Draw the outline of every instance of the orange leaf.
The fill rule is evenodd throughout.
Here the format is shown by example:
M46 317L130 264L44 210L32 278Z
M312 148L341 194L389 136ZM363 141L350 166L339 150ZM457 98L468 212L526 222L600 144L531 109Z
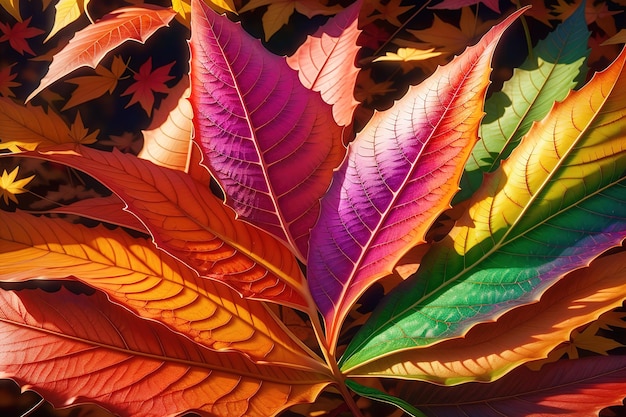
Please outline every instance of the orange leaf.
M123 154L115 150L111 153L82 147L79 154L72 151L56 151L45 153L29 153L30 156L61 163L83 171L101 182L119 196L127 205L129 210L143 222L159 246L184 262L202 275L226 283L246 297L277 302L310 312L312 304L302 273L294 256L285 246L272 236L248 224L236 219L234 213L212 194L206 185L198 182L184 172L163 168L129 154Z
M595 260L590 267L573 272L547 291L538 302L518 308L506 314L493 323L483 323L470 330L463 338L453 339L409 353L401 352L359 367L349 372L355 375L391 375L415 378L450 385L472 380L489 381L499 378L519 365L534 360L545 358L552 349L569 338L571 331L598 318L602 313L621 305L626 296L626 284L623 279L626 272L626 253L620 253Z
M290 57L286 61L291 68L298 71L299 80L306 88L320 92L324 101L333 106L333 116L338 125L347 127L352 121L352 115L359 102L354 98L353 92L359 70L355 65L355 61L359 48L355 45L361 31L357 28L360 3L359 1L329 20L327 24L312 35L308 36L304 44Z
M70 132L70 129L60 116L50 109L46 112L42 107L36 107L29 104L25 106L16 103L8 98L0 97L0 140L0 149L7 149L13 152L18 152L23 149L32 150L39 146L44 147L73 142Z
M187 172L189 168L189 161L192 143L193 110L188 99L190 94L189 77L184 77L170 92L169 96L162 102L159 108L155 113L148 129L143 131L144 143L138 157L148 160L158 165Z
M80 67L87 66L95 68L107 53L128 40L144 43L157 29L168 25L176 13L170 9L146 4L140 7L136 6L122 8L106 15L102 19L78 32L60 52L55 55L47 73L41 81L39 86L30 94L26 101L30 101L36 95L51 84Z
M97 75L93 76L86 76L76 77L65 81L78 86L72 93L70 98L62 110L66 110L75 106L100 97L107 92L112 94L119 80L126 70L126 65L120 56L114 56L110 71L102 66L97 66L95 71Z
M133 238L120 229L109 230L101 226L90 228L56 219L32 216L22 212L12 213L0 210L0 280L7 282L20 282L36 277L40 279L63 279L74 277L94 288L104 291L112 300L130 309L143 318L158 320L174 330L205 346L217 351L232 350L244 353L256 361L269 361L282 363L286 366L323 369L321 364L303 347L261 303L244 299L222 284L202 278L156 247L147 239Z
M13 81L17 76L17 73L11 74L11 69L15 64L15 63L0 69L0 96L11 97L15 97L15 95L11 89L12 88L20 86L21 84L17 82Z
M41 290L1 291L0 298L0 377L13 378L23 385L27 384L56 405L71 403L77 398L86 398L119 414L137 417L160 416L173 416L188 410L196 410L215 416L231 417L236 416L264 417L275 414L293 404L312 401L328 383L326 376L309 371L290 370L276 365L255 365L236 352L212 352L150 320L142 320L126 310L112 304L100 293L90 296L72 294L64 288L55 293L47 293Z

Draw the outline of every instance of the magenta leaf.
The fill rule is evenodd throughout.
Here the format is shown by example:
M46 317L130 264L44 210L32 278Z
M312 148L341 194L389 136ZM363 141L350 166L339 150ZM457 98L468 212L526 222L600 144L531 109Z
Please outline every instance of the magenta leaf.
M413 88L389 110L376 114L350 146L345 160L334 176L331 187L323 199L319 221L311 233L308 273L308 281L311 292L326 322L329 345L333 346L344 318L353 304L369 285L390 273L401 256L409 249L423 242L425 234L432 223L447 208L453 195L457 190L462 168L476 142L490 70L491 57L498 40L506 29L524 10L517 12L495 27L476 45L438 71L428 80Z
M331 107L322 100L319 94L301 86L297 72L287 66L284 58L270 54L260 42L249 35L238 25L219 16L202 2L196 0L193 4L191 49L192 53L192 97L196 138L205 153L205 162L228 196L226 203L234 209L238 216L288 243L302 260L306 258L309 233L318 216L320 199L327 189L334 169L338 166L345 153L341 136L342 130L333 119Z

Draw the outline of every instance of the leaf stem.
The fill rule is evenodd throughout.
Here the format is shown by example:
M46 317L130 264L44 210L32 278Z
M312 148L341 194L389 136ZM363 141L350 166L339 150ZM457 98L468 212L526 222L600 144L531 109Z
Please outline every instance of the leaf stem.
M312 308L308 313L310 318L313 329L324 358L328 366L331 371L338 389L352 413L354 417L363 417L362 413L355 401L349 389L345 383L346 378L340 370L334 354L336 350L329 346L322 327L319 315L316 309Z

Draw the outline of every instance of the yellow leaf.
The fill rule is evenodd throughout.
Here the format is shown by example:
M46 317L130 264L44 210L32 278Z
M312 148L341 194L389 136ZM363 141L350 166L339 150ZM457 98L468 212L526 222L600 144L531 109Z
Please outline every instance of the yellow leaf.
M626 43L626 29L621 29L618 33L613 36L602 43L601 46L607 45L616 44Z
M1 6L19 22L23 21L22 20L19 10L19 0L0 0L0 6Z
M0 178L0 195L4 198L4 203L8 205L9 199L17 204L18 201L15 195L27 192L23 187L27 185L34 177L34 175L20 180L16 180L19 169L19 166L9 173L5 169Z
M252 0L239 11L243 13L264 6L268 6L267 10L262 18L265 40L269 40L283 25L287 24L291 15L296 11L310 18L317 15L334 15L343 9L339 5L327 6L316 0Z
M406 48L402 47L397 49L397 53L387 52L385 56L376 58L373 62L399 62L403 72L406 73L415 67L415 63L442 55L442 52L436 52L434 47L426 50L411 48Z
M90 0L60 0L55 6L56 12L53 27L44 41L45 43L50 39L60 30L77 20L83 13L87 7Z

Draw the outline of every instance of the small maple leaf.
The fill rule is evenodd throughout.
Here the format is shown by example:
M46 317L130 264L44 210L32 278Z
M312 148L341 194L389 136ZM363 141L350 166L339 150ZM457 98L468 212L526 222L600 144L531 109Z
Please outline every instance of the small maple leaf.
M139 102L141 106L150 117L154 106L154 92L166 93L169 90L165 83L175 77L168 74L176 61L160 67L152 71L152 62L151 57L141 66L139 72L134 74L135 83L128 87L122 94L123 96L132 94L131 101L124 107L128 107L135 103Z
M434 6L429 7L432 9L449 9L453 10L468 6L477 5L481 3L497 13L500 13L499 4L499 0L443 0L442 2Z
M399 20L398 17L403 14L414 8L414 5L405 6L401 6L402 0L390 0L388 3L384 4L378 1L370 1L365 3L370 3L368 14L369 17L364 20L362 24L367 24L379 20L383 20L394 26L399 27L403 25Z
M10 200L16 203L19 203L15 195L27 192L23 187L27 185L34 177L34 175L29 177L18 180L16 180L19 169L18 165L14 170L9 173L5 170L0 178L0 195L4 199L4 203L8 205L9 201Z
M77 112L75 120L73 124L71 125L69 135L73 142L79 144L90 144L96 141L99 130L89 133L89 131L84 125L81 117L80 112Z
M0 70L0 96L11 97L15 97L15 95L11 89L12 88L20 86L20 83L13 81L17 77L17 73L11 74L11 68L16 64L12 64L12 65L5 67Z
M372 103L376 98L378 96L384 95L394 91L393 85L392 81L375 82L371 76L371 69L368 69L360 72L354 93L356 99L364 103Z
M374 59L373 62L381 62L385 61L390 62L395 62L399 64L403 72L406 73L415 67L415 64L431 58L440 56L443 53L435 51L434 48L424 49L409 48L402 47L398 49L396 53L388 52L383 56Z
M102 66L97 66L95 70L97 75L93 76L86 76L76 77L65 81L78 86L72 93L70 99L65 105L62 110L66 110L75 106L104 95L108 90L108 94L112 94L119 81L122 77L127 67L123 60L120 56L114 56L110 70Z
M36 55L29 46L27 39L31 38L44 33L44 31L38 28L28 27L32 17L31 17L21 22L17 22L13 26L0 22L0 31L3 35L0 38L0 42L9 41L10 46L23 56L25 51L31 55Z

